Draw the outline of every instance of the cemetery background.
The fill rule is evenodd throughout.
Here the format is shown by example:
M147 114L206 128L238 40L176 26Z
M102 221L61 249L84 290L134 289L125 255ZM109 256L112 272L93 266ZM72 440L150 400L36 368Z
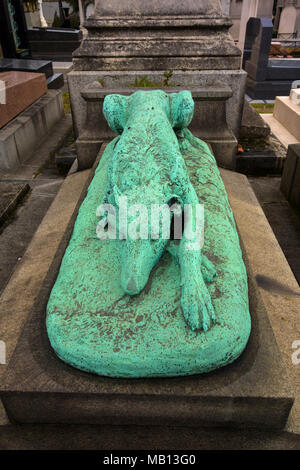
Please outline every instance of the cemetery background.
M7 170L0 170L1 200L1 258L0 273L2 296L0 302L0 309L6 309L14 287L20 280L25 257L31 256L31 268L34 273L38 266L36 255L39 248L35 234L36 230L43 231L51 219L48 217L57 217L61 208L68 211L68 193L80 187L87 175L82 172L67 176L69 184L56 200L56 204L47 212L64 181L64 175L57 170L56 160L61 166L62 171L66 171L74 160L76 151L71 133L72 118L69 112L64 116L60 113L56 125L50 126L28 160L23 162L15 168ZM291 143L291 136L282 135L282 129L277 133L279 140L273 134L268 138L268 127L254 114L247 108L247 116L243 119L242 134L237 161L239 171L246 173L267 218L298 282L300 278L300 246L299 237L300 225L297 190L300 186L300 177L284 176L287 182L284 195L280 190L282 168L286 155L287 146ZM21 429L8 423L4 410L0 408L1 425L0 430L0 439L7 448L25 448L25 445L36 449L37 442L45 448L58 448L67 444L71 446L75 435L80 436L82 449L89 445L93 448L114 448L118 447L135 448L134 444L139 445L134 428L127 428L126 438L121 428L108 436L109 426L103 427L87 425L71 429L49 426L45 434L45 426L33 427L29 425ZM213 435L207 430L184 430L179 442L177 431L171 428L162 436L161 431L150 427L143 431L143 441L145 446L153 447L153 443L163 442L165 446L190 447L216 448L220 446L235 448L247 447L254 448L267 446L271 448L298 448L299 424L289 422L285 431L276 434L263 431L247 431L239 432L229 431L225 437L221 430L214 430ZM275 100L265 99L253 99L246 97L258 109L271 110ZM58 93L60 101L64 92L65 111L70 111L67 96L67 84L64 82ZM290 165L296 174L295 162L299 156L299 144L289 149L293 160ZM287 322L284 317L275 319L272 325L276 335ZM255 139L243 139L243 134L249 136L249 130L256 128ZM280 345L289 337L291 327L286 327L287 336L283 339L275 336ZM64 435L65 443L59 443L57 436L60 432ZM20 324L14 327L16 335L23 320L19 317ZM269 115L265 119L272 126ZM297 2L293 2L293 7L297 10ZM296 188L296 194L291 186L292 182ZM299 326L295 318L291 322ZM286 43L281 43L280 47L286 47ZM288 204L287 199L292 201L293 205ZM47 218L41 223L46 212ZM272 236L269 243L274 243ZM265 289L262 282L260 289ZM71 172L76 171L74 165ZM29 246L29 256L26 250ZM288 356L289 352L283 353Z

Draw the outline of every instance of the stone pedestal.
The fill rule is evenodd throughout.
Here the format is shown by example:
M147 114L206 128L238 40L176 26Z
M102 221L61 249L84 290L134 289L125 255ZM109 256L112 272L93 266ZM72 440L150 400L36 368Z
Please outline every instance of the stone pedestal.
M134 0L123 2L113 0L109 2L96 1L95 14L86 21L85 26L89 33L83 41L80 48L73 53L74 69L68 76L75 130L76 135L82 140L81 133L85 130L87 104L82 92L95 81L101 84L105 92L115 88L120 94L124 90L142 86L160 88L169 87L182 89L230 87L233 95L226 100L224 119L224 125L231 129L235 137L238 136L243 104L246 75L240 68L241 52L235 45L228 31L231 22L222 11L219 0L193 2L189 1L181 5L171 0L159 3L155 1ZM226 135L224 147L220 152L215 149L215 154L219 163L230 168L235 168L235 148L228 151ZM93 153L92 161L96 158L92 145L99 148L101 140L96 134L89 150ZM207 107L203 107L203 114L210 111L209 101L216 101L213 95L206 98ZM101 110L99 108L99 127Z
M47 92L47 87L45 75L43 74L9 71L11 72L6 72L0 73L0 80L5 83L5 102L0 105L0 128L2 127L10 121L21 112L42 96L43 94Z

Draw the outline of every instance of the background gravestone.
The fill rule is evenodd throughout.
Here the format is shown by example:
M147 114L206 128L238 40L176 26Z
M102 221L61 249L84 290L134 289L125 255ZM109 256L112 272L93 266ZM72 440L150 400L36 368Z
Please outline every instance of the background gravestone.
M285 59L269 58L270 48L272 39L273 25L271 18L250 18L247 25L244 54L243 66L248 74L246 91L249 96L254 99L275 99L276 96L284 96L289 95L292 83L300 78L300 63L299 59Z

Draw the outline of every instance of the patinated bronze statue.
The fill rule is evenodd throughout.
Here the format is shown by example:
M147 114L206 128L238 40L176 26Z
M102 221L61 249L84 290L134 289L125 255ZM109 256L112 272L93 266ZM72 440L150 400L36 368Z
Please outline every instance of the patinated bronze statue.
M187 128L193 116L194 103L190 91L169 94L160 90L148 91L140 90L130 96L110 95L105 98L103 112L111 128L120 135L106 147L77 218L72 236L48 304L47 315L47 329L52 346L61 359L81 369L103 375L122 377L167 376L201 373L226 365L238 357L246 345L251 327L248 303L247 278L233 216L215 160L206 144L193 136ZM170 224L174 209L184 211L183 232L179 238L166 236L161 229L153 230L152 220L142 214L141 205L149 215L153 207L170 208L168 215ZM204 216L200 217L201 238L196 230L198 205L204 207ZM126 199L127 219L120 217L121 206ZM189 223L193 237L187 236L186 219ZM135 226L135 236L130 236L129 225ZM190 209L189 216L184 210L187 205Z

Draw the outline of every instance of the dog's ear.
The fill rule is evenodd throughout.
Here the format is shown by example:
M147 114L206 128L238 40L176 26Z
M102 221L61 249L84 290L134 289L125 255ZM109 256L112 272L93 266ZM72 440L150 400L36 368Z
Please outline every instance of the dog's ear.
M171 94L170 110L171 114L171 123L174 129L180 129L188 127L193 117L194 109L194 103L191 92L187 90L183 90L182 92L176 93Z
M128 97L126 96L116 94L112 94L106 96L104 100L103 107L103 113L107 121L110 128L116 133L121 134L126 124L127 116L127 107Z

